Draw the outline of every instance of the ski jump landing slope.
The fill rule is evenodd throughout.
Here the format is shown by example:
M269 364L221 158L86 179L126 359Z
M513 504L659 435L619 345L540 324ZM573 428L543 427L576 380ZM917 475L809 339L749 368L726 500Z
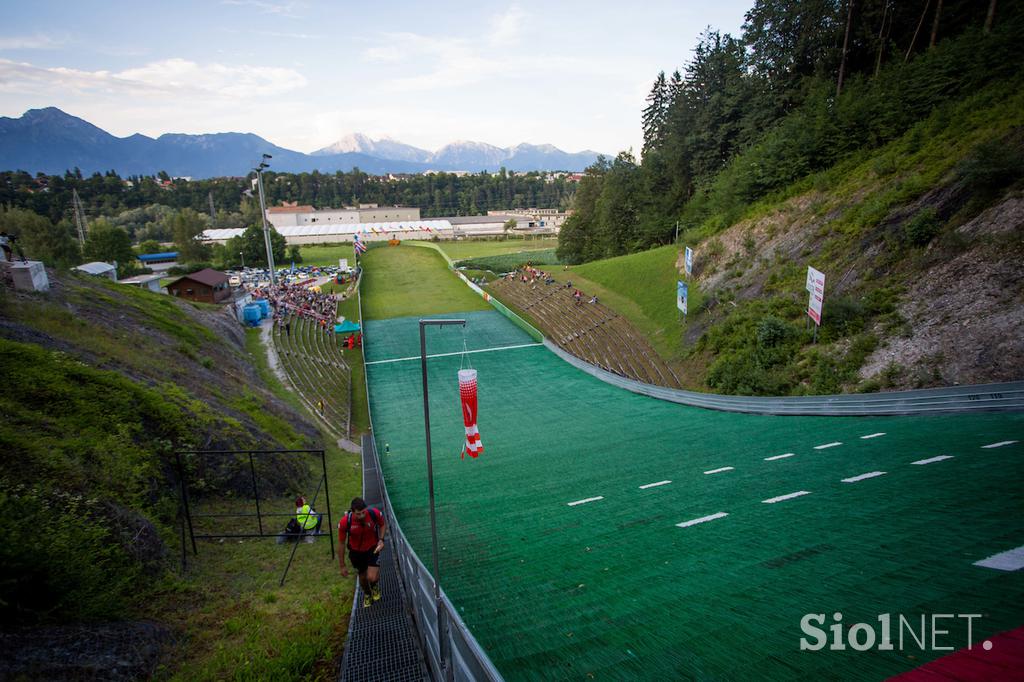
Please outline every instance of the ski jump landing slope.
M611 386L565 362L493 310L441 316L467 318L467 328L428 328L429 386L442 586L505 679L823 679L877 679L909 670L949 652L931 646L962 648L974 643L1024 624L1024 419L1021 412L900 417L808 417L735 414L668 403ZM417 317L366 321L366 364L376 443L395 513L420 557L429 567L431 552ZM478 460L460 459L463 431L457 388L457 369L470 365L479 371L479 427L485 451ZM876 642L865 652L851 649L845 634L858 622L872 627ZM806 614L823 614L824 621L808 621L829 639L822 650L801 650L799 642L820 643L814 631L800 628ZM880 650L881 614L891 614L893 650ZM837 613L845 650L830 650ZM925 649L901 625L901 615L919 639L925 617ZM866 629L858 627L858 645L867 641Z

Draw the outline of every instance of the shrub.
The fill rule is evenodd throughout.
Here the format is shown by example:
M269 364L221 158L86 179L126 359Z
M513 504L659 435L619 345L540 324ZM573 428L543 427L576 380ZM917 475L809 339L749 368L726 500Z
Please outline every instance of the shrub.
M939 232L941 224L937 214L934 208L925 208L903 225L900 238L900 242L906 246L919 247L927 245Z
M506 272L511 271L530 262L535 266L553 265L562 264L556 253L556 249L543 249L541 250L527 251L484 257L480 257L459 261L457 266L480 270L489 270L495 272Z
M85 620L122 616L130 586L140 576L141 566L132 560L115 540L111 531L101 520L102 510L97 500L66 492L17 486L0 491L0 532L5 540L0 545L0 622L31 622L46 618ZM46 519L46 524L33 523L39 519Z
M830 300L826 299L822 313L822 325L819 331L822 341L828 341L858 333L864 329L867 319L867 311L862 303L848 297L837 297Z
M772 348L784 343L790 334L790 327L785 321L773 316L769 316L760 321L757 326L756 337L757 345L762 348Z
M957 168L958 174L970 189L976 192L990 193L1010 185L1024 177L1024 156L1019 145L1003 140L992 140L979 145Z

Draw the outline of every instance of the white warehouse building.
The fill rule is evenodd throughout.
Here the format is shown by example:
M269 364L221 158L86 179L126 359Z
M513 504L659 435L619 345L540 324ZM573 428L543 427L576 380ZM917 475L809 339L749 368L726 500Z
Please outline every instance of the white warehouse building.
M287 226L275 227L276 231L284 237L288 245L297 244L340 243L354 241L354 235L358 234L362 241L384 241L394 239L452 239L454 229L448 220L407 221L347 224L343 223L321 223L297 226ZM210 229L203 232L203 240L208 242L225 243L228 239L242 235L245 229L239 228L230 229Z
M329 209L318 210L308 205L299 205L295 202L287 202L282 206L267 208L267 219L280 232L281 228L319 225L324 224L357 224L399 222L420 221L420 209L416 207L379 207L375 205L361 205L357 208Z

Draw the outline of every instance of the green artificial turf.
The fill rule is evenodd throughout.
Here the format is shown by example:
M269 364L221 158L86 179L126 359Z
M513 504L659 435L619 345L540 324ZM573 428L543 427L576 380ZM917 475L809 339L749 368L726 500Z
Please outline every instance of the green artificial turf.
M1022 624L1024 574L976 567L973 562L1024 544L1024 445L987 449L983 445L1024 436L1024 414L981 414L877 418L774 417L713 412L660 401L616 389L566 364L494 311L450 311L447 300L422 298L420 314L466 317L466 329L429 329L429 382L442 585L474 635L507 679L760 679L823 678L876 679L906 671L947 652L918 650L908 638L905 651L800 651L800 620L807 613L842 614L846 627L860 621L877 624L877 615L983 614L973 622L973 642ZM366 322L367 373L374 428L387 486L400 524L427 566L431 557L420 370L419 345L416 316ZM468 363L479 371L479 426L485 453L477 460L459 458L464 435L455 373ZM951 619L939 643L961 648L967 644L964 619ZM683 528L676 524L718 513L728 516ZM772 505L762 501L798 491L811 493ZM851 484L842 479L874 471L887 473ZM954 458L926 465L912 463L938 454ZM603 499L570 507L568 503L592 497ZM509 348L463 355L458 351Z

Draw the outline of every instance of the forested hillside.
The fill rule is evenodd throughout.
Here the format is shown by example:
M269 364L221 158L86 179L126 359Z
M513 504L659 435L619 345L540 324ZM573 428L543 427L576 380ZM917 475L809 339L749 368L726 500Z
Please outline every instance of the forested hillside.
M657 74L643 117L644 148L641 162L627 151L589 167L576 195L576 215L565 224L560 241L560 257L574 263L614 256L672 242L677 231L689 244L734 224L755 202L789 191L791 184L852 157L865 154L898 137L936 109L998 81L1022 82L1017 44L1024 28L1020 4L970 1L895 3L885 0L814 0L788 3L759 0L747 14L742 35L735 37L709 29L703 34L689 62L669 76Z
M78 191L87 219L107 218L124 225L133 239L170 237L149 225L155 213L188 208L209 215L213 209L212 227L241 227L246 205L252 203L254 175L193 181L182 179L171 180L167 175L122 178L112 171L85 177L75 168L59 176L36 175L10 170L0 172L0 206L29 210L70 231L73 211L72 192ZM491 210L538 207L563 208L569 205L576 185L563 174L498 172L459 176L452 174L411 175L393 179L383 176L373 176L357 170L347 173L277 173L270 170L263 175L268 207L288 200L322 209L369 203L418 207L424 217L479 214Z
M192 181L161 176L121 178L113 172L85 177L75 168L60 176L32 175L18 171L0 171L0 229L17 237L26 256L64 270L86 260L117 261L121 278L133 274L134 252L151 253L167 250L159 244L173 242L181 260L198 269L209 266L224 268L240 266L239 251L251 266L266 262L261 233L252 232L253 239L211 249L193 238L209 228L257 228L261 225L259 204L253 193L255 176ZM571 202L577 184L563 174L529 173L512 174L503 170L498 173L458 176L454 174L412 175L393 179L359 172L322 174L316 172L296 174L264 172L264 185L268 207L289 201L324 209L364 203L420 207L422 218L474 214L518 208L566 208ZM297 248L285 255L284 239L275 234L275 261L302 260ZM87 240L79 244L73 194L80 197L79 213L86 222Z
M574 265L574 281L601 293L603 300L635 323L692 389L715 392L764 395L822 394L1015 380L1024 366L1024 314L1019 301L1024 292L1024 217L1021 212L1024 166L1024 74L1015 55L1024 24L1019 6L961 2L922 3L916 8L885 2L756 2L739 38L706 31L687 66L668 77L658 74L643 117L645 147L639 164L628 152L590 167L579 185L574 208L560 235L558 256ZM827 274L822 322L816 334L807 317L806 271L809 265ZM684 324L674 299L677 278L689 281L689 312ZM680 253L685 245L694 249L694 272L685 277Z

